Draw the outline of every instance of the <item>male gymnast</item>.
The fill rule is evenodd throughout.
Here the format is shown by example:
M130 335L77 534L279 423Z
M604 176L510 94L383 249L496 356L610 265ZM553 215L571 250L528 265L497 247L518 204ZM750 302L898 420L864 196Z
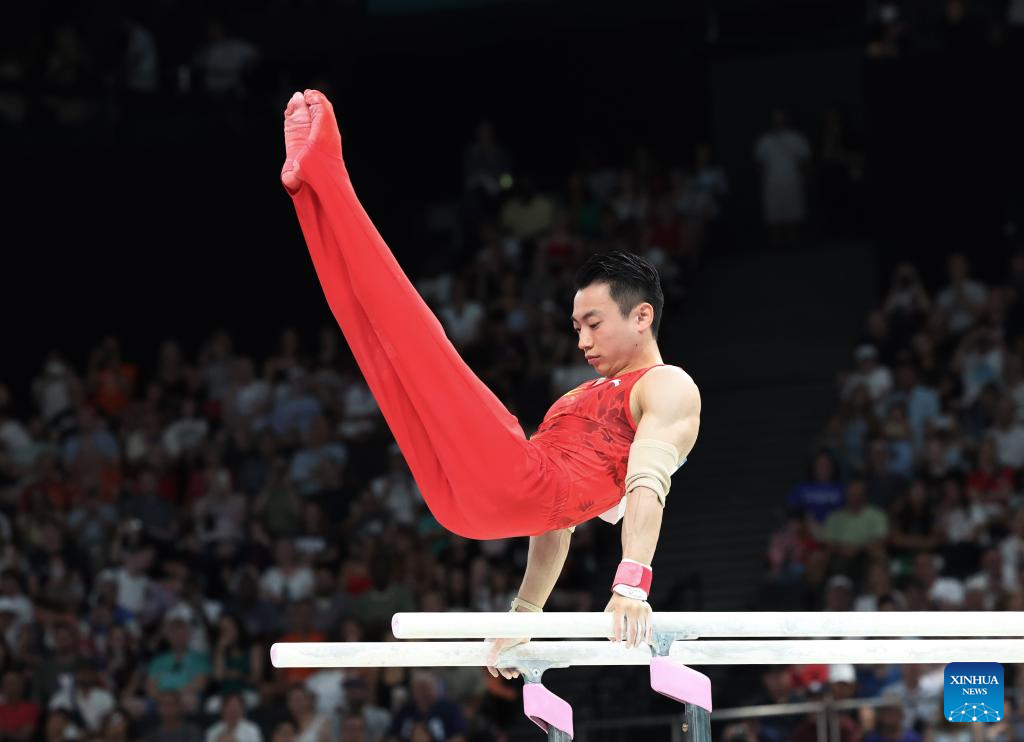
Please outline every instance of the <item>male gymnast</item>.
M541 611L563 566L574 526L597 516L613 523L622 518L622 559L614 579L606 612L613 612L614 640L633 646L652 641L650 594L653 560L672 474L685 462L698 434L701 401L696 384L682 368L663 364L656 340L664 301L657 270L645 259L622 251L593 256L579 269L571 319L580 349L601 377L570 390L553 404L535 434L529 440L516 419L458 355L440 324L401 269L357 199L342 157L341 138L331 102L317 90L295 93L286 106L284 124L286 159L280 178L291 197L319 279L331 309L434 517L448 530L474 540L530 535L527 569L512 611ZM491 664L503 649L526 640L500 639L492 644ZM515 670L502 669L506 679L519 675Z

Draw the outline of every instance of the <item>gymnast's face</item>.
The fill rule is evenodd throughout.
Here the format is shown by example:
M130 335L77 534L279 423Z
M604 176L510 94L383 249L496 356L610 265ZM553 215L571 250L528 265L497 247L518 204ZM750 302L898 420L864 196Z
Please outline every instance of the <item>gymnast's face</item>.
M653 308L648 302L641 303L632 309L627 317L623 317L618 306L611 298L608 283L596 283L579 290L575 295L572 317L573 328L578 335L578 347L599 374L606 377L614 376L624 369L643 352L651 336L650 329L653 318Z

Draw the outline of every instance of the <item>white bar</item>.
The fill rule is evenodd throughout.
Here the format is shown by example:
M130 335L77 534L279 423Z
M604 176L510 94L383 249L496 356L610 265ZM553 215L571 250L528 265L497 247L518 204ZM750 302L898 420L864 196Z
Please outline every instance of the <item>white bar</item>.
M481 641L454 641L450 642L402 642L274 643L271 648L271 660L275 667L329 668L340 667L412 667L485 666L487 661L490 643ZM642 647L630 650L621 645L605 641L567 641L563 642L532 642L506 650L499 661L499 666L512 667L525 660L547 661L555 665L573 666L592 665L648 665L652 655L649 647Z
M896 663L919 664L946 664L950 662L987 662L1018 663L1024 661L1024 639L867 639L817 640L740 641L676 641L669 652L673 660L685 665L765 665L809 663L818 664L889 664Z
M653 617L655 630L676 632L685 638L811 637L1024 637L1024 612L654 612ZM394 615L392 625L393 634L399 639L456 639L510 637L555 638L608 638L611 634L612 614L559 612L543 613L502 613L399 613Z
M1024 663L1024 639L883 639L873 640L851 639L847 640L707 641L676 641L669 652L672 659L687 666L816 663L828 664L843 663L947 663L957 661L991 661L1007 663ZM487 642L452 642L315 643L276 643L270 649L274 667L409 667L482 666L486 664L489 647ZM505 651L498 662L501 667L516 667L524 660L547 661L555 666L606 665L647 665L652 655L648 646L630 650L608 641L534 641Z

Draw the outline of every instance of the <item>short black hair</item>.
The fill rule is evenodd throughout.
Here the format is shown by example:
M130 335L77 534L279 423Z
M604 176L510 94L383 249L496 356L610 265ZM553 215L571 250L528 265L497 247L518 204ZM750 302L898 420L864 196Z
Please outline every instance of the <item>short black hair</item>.
M655 311L651 327L653 337L657 340L664 303L664 297L658 272L654 265L644 257L626 251L616 250L596 254L587 259L576 273L575 284L577 291L596 283L608 283L611 298L618 306L621 314L625 319L636 305L645 302L650 303Z

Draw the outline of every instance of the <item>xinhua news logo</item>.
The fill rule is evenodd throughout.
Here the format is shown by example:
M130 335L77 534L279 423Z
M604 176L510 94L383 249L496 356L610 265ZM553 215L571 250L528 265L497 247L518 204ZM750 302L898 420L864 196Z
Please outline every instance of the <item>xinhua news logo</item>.
M1002 720L1004 715L1004 671L1001 664L993 662L954 662L946 665L944 675L944 711L946 719L953 722L994 722Z

